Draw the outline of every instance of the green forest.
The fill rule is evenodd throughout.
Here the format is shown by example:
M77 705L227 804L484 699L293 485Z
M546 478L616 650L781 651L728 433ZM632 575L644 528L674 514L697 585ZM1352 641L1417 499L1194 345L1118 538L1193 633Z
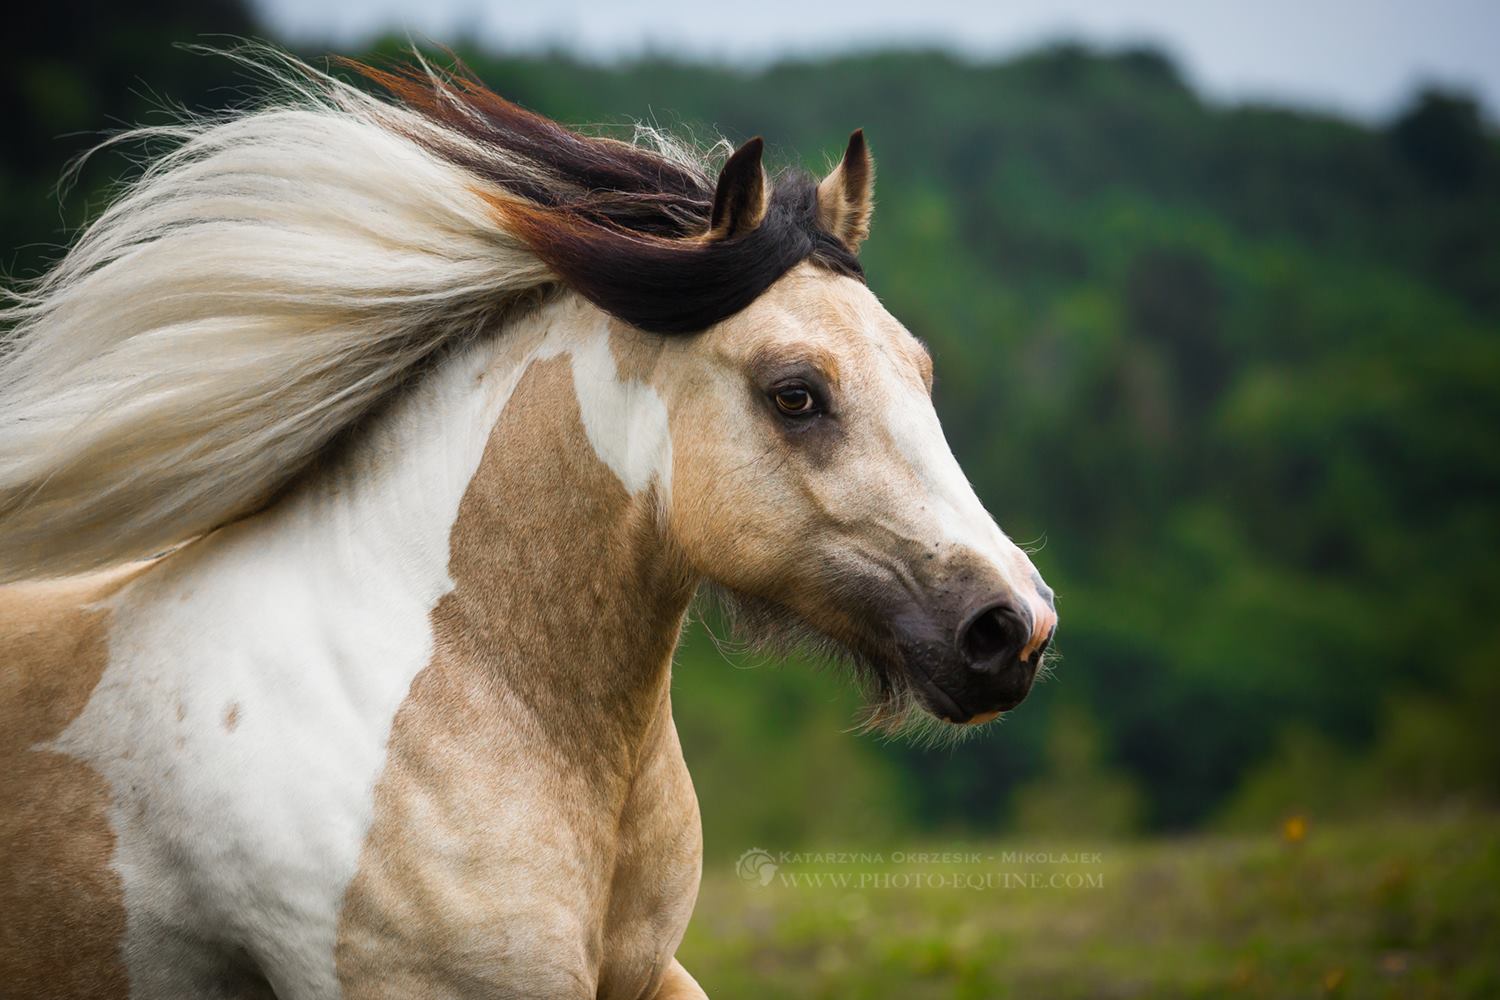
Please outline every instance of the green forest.
M458 40L454 50L497 92L570 124L619 133L639 119L704 140L764 135L781 166L825 170L853 127L864 127L876 158L878 210L864 257L872 289L935 353L937 406L958 456L993 513L1056 587L1062 621L1055 672L1011 718L954 747L928 748L851 733L856 697L839 672L720 653L700 624L688 636L674 676L677 720L702 799L709 857L732 857L751 844L1040 832L1119 836L1202 827L1256 829L1294 812L1336 818L1500 799L1500 746L1491 729L1500 704L1500 256L1500 142L1485 110L1463 92L1421 91L1386 122L1361 122L1294 108L1208 102L1161 51L1053 45L1002 61L976 62L933 51L877 52L738 69L652 57L616 64L484 51ZM141 149L92 158L59 199L63 165L115 128L254 101L256 82L225 59L180 47L265 33L235 4L175 2L101 10L77 24L60 8L32 12L26 40L0 70L7 138L0 160L1 265L13 280L36 275L139 162ZM405 41L392 38L374 48L394 58Z

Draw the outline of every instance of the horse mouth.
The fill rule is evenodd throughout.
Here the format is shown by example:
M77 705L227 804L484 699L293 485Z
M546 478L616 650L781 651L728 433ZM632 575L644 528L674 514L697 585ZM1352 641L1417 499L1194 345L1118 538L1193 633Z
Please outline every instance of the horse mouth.
M923 708L941 721L956 725L978 725L992 720L1003 713L999 710L974 712L962 706L960 702L947 692L923 671L919 669L912 672L916 680L915 688Z
M1018 707L1029 694L1036 667L1030 669L1024 686L1006 691L984 691L978 690L967 692L963 700L953 694L918 663L911 663L906 671L910 688L920 706L930 714L944 723L965 726L978 726L989 722ZM975 710L965 703L977 695L984 701L984 707Z

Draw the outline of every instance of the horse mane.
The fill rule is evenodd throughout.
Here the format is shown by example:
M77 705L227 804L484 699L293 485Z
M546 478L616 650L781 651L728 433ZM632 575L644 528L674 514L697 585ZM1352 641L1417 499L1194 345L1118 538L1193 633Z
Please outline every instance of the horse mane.
M259 510L331 444L440 354L494 329L516 302L550 287L567 286L625 322L666 335L701 331L747 305L803 259L858 278L859 264L846 246L819 226L814 181L798 173L778 178L762 225L730 240L708 239L715 184L708 156L646 128L632 142L580 134L502 99L463 70L441 73L423 61L390 70L342 61L386 93L382 97L267 47L228 53L271 79L267 99L253 109L125 133L110 142L171 140L173 148L149 162L46 276L6 294L0 322L11 328L0 343L0 582L75 573L150 555Z

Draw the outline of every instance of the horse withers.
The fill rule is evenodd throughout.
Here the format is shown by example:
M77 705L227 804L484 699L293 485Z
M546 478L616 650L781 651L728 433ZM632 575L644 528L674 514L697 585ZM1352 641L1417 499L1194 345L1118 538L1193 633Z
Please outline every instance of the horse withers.
M712 584L757 634L816 638L850 659L869 683L871 723L895 727L923 713L958 725L987 721L1025 698L1056 624L1050 590L984 510L950 453L931 403L932 358L866 288L856 253L869 228L873 164L859 132L829 177L767 176L754 139L711 175L696 155L652 133L631 142L582 136L504 101L467 77L362 68L384 97L284 59L281 96L256 110L174 129L179 142L86 231L54 271L5 310L13 330L0 362L0 575L0 810L0 982L8 995L32 997L695 997L703 993L674 957L698 892L701 841L697 806L671 717L671 655L695 591Z

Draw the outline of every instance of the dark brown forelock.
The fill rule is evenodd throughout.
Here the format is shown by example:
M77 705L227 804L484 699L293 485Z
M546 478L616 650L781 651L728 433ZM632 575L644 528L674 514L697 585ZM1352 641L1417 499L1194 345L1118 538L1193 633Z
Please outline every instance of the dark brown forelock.
M496 95L466 72L445 79L416 66L384 70L351 61L342 62L384 89L408 109L472 142L448 144L425 130L407 136L489 184L482 191L506 228L521 238L569 286L612 315L645 330L666 334L698 332L745 308L791 268L807 259L835 273L863 279L861 265L844 243L819 225L814 179L800 172L785 172L775 181L764 222L749 232L725 240L707 241L714 194L714 179L647 148L616 140L582 135Z

